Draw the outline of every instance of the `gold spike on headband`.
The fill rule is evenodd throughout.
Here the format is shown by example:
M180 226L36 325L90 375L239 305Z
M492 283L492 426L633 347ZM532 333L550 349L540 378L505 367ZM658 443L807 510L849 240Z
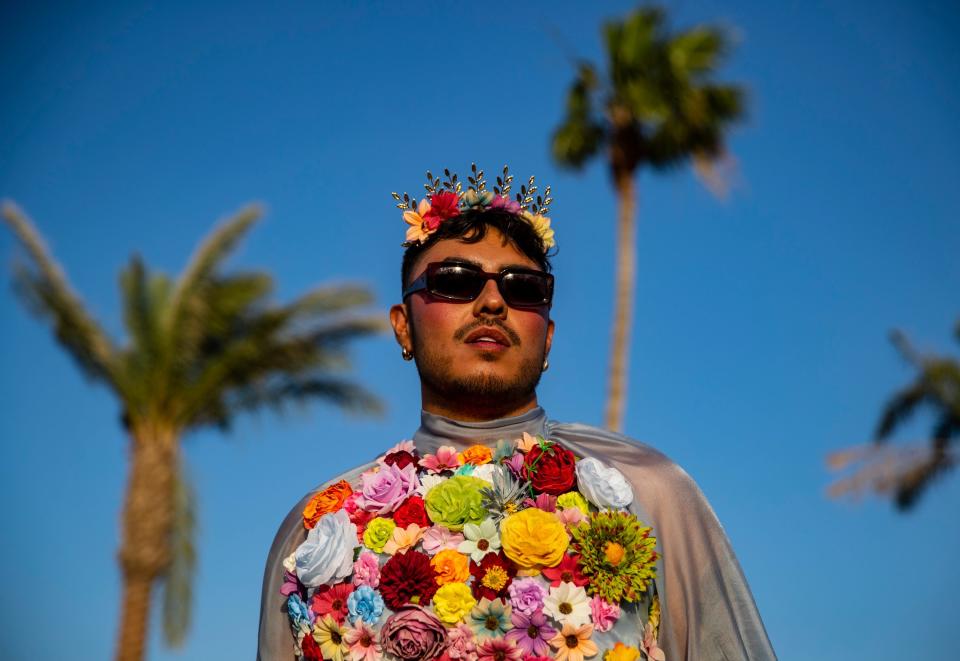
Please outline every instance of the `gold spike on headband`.
M405 193L401 196L395 192L391 193L403 215L404 220L409 226L404 247L422 244L437 230L443 221L457 216L464 211L477 208L492 209L499 208L517 215L529 222L543 242L545 250L555 246L554 233L550 226L551 220L545 215L552 201L550 185L539 196L534 176L530 176L527 184L521 186L514 200L509 198L513 177L505 164L501 177L497 176L492 192L487 189L483 171L477 169L476 164L471 164L471 175L467 177L468 185L465 192L457 174L444 169L444 180L434 176L430 171L426 172L425 197L419 201Z

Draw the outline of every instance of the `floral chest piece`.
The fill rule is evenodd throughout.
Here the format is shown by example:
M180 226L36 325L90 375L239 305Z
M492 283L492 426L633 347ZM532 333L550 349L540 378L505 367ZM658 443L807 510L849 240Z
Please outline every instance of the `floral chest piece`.
M623 474L592 457L578 457L557 442L526 434L518 440L501 440L494 450L478 444L460 452L448 445L421 457L411 440L394 446L352 484L342 480L314 494L302 513L308 538L284 561L285 581L283 587L297 657L311 661L439 660L520 661L601 659L605 661L666 660L657 640L661 610L655 584L657 554L652 530L627 509L633 501L633 490Z

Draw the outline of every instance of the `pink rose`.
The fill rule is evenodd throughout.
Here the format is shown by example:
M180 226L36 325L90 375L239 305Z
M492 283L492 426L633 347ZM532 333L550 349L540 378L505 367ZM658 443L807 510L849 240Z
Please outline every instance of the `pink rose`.
M615 624L621 614L620 604L610 603L606 601L599 596L594 596L589 603L595 631L600 632L605 632L610 630Z
M380 641L384 651L404 661L416 659L426 661L433 661L443 653L447 643L447 634L444 625L434 616L419 606L407 606L399 609L387 619L380 632Z
M367 471L361 475L362 506L364 510L374 512L381 515L391 512L409 496L416 492L419 483L414 465L410 464L403 468L393 465L382 465L377 472Z
M354 573L352 581L355 586L366 585L375 589L379 586L380 574L380 569L378 560L376 554L369 551L362 551L354 564Z
M476 657L476 641L474 632L468 625L462 623L448 630L448 637L449 643L445 654L451 659L472 659Z

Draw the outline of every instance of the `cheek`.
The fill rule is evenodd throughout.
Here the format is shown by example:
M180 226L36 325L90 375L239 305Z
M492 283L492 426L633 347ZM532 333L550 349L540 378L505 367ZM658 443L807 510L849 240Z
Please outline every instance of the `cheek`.
M415 324L417 335L423 338L438 335L450 335L458 326L457 316L454 314L456 306L444 303L418 301L414 306Z

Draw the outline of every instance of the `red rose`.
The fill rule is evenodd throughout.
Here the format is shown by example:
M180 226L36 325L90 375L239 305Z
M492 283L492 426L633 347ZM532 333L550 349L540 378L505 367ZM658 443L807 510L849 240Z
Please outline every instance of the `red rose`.
M386 455L383 460L386 465L394 465L401 470L411 463L414 464L415 468L419 468L419 456L416 452L412 453L404 450L399 450Z
M446 191L442 191L430 196L431 209L424 214L423 218L428 228L432 231L438 227L442 221L459 215L459 196L452 192Z
M312 635L308 633L304 637L301 645L304 661L324 661L321 649L319 645L315 640Z
M410 496L395 510L394 515L395 522L399 527L406 528L409 524L414 523L423 528L429 527L431 524L425 510L423 498L419 496Z
M549 443L544 446L536 445L528 451L524 458L523 475L525 479L530 480L535 490L554 495L559 495L568 491L573 487L575 480L575 459L573 453L556 443Z
M380 591L386 605L394 611L409 603L426 606L433 597L438 588L433 567L428 556L424 553L412 550L405 553L399 553L391 557L381 569L380 582Z

